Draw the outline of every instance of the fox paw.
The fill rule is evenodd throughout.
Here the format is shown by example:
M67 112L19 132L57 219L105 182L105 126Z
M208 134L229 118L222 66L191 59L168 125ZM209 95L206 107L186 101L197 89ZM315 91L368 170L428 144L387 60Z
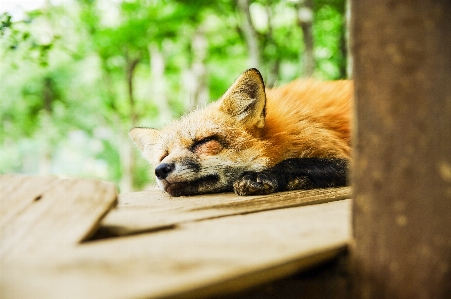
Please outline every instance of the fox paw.
M277 190L278 184L277 179L269 174L263 173L252 172L244 175L239 179L235 181L233 185L235 193L241 196L256 195L261 195L273 193Z

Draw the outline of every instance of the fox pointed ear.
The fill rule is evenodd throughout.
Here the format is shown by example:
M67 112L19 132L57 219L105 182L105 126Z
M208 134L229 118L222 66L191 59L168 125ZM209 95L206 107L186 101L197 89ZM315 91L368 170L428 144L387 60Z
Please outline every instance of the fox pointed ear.
M134 128L129 131L129 135L131 138L142 152L143 152L151 146L157 143L160 138L161 138L159 134L158 130L149 128Z
M264 127L265 123L265 111L266 101L265 88L262 76L257 69L253 68L246 71L241 75L227 91L224 95L221 100L219 109L237 119L250 129L260 129Z

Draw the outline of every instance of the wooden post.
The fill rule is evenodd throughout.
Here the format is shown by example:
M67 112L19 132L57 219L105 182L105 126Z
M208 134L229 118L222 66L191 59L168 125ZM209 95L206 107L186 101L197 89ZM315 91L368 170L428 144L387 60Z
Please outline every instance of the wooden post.
M353 224L355 243L351 251L351 265L355 298L451 298L451 0L422 1L400 0L357 0L352 3L353 24L352 28L354 59L354 74L356 86L353 182L354 188Z

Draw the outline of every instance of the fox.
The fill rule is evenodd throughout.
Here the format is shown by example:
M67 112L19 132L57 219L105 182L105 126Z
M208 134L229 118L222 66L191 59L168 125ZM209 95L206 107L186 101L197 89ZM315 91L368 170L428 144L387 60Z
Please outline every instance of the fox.
M270 194L276 192L295 190L346 186L349 165L351 158L351 131L350 126L353 92L353 83L349 80L328 81L323 82L312 79L298 79L280 87L266 89L261 73L253 67L241 74L220 99L205 106L194 110L160 129L141 127L131 129L128 134L141 152L142 156L153 166L158 187L174 197L233 191L241 196Z

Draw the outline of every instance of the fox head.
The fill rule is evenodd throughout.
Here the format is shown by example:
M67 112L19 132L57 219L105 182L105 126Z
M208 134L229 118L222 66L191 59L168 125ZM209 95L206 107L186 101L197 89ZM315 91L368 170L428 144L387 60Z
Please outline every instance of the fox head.
M172 196L179 196L228 191L233 190L233 183L247 171L262 171L268 163L268 159L261 154L261 149L267 145L264 140L259 138L265 125L265 113L266 99L264 83L261 75L257 69L249 69L241 75L220 99L202 109L195 110L160 130L148 128L133 128L129 134L142 153L143 157L153 165L159 187L164 190Z

